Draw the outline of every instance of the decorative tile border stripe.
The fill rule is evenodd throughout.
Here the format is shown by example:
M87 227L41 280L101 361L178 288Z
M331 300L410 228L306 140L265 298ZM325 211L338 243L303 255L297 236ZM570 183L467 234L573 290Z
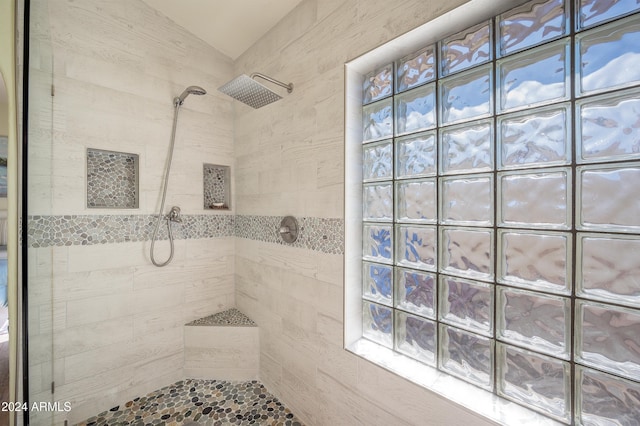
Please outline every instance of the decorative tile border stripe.
M156 223L156 215L80 215L46 216L28 216L28 246L34 248L56 246L89 245L144 241L150 240ZM183 223L172 223L172 231L175 239L197 239L233 236L284 245L278 231L282 217L276 216L224 215L208 214L206 215L182 215ZM300 229L298 239L291 246L333 254L344 254L344 221L339 219L303 217L297 218ZM168 239L166 222L162 221L158 234L158 239Z
M28 245L33 248L55 246L88 245L118 243L150 240L157 220L157 215L66 215L64 216L30 216L28 220ZM175 239L190 239L223 237L234 235L234 215L182 215L182 223L172 223L172 232ZM169 239L165 220L160 225L158 233L158 239Z
M333 254L344 254L344 220L336 219L305 217L298 217L299 234L297 240L290 246ZM278 232L283 216L263 216L237 215L235 223L235 236L237 237L285 245L289 245L282 240Z

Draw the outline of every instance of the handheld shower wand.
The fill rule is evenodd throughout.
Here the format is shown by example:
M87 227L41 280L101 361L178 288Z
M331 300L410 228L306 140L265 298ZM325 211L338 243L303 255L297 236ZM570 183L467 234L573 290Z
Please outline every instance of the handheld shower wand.
M177 124L179 110L185 99L191 94L198 95L202 95L206 94L206 90L198 86L189 86L184 90L180 96L174 98L173 102L174 106L174 115L168 159L162 187L162 196L160 209L155 227L152 236L150 251L150 256L152 263L156 266L161 267L170 263L174 255L174 247L171 222L181 223L180 210L177 206L173 207L168 215L163 216L167 190L168 182L174 149ZM160 223L164 218L167 222L168 232L170 243L170 254L168 259L164 262L157 262L154 257L154 250Z

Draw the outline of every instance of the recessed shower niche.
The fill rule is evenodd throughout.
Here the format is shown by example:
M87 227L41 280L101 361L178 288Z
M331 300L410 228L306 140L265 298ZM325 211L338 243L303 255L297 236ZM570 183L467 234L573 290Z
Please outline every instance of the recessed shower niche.
M203 179L204 209L226 210L230 209L230 166L207 164L203 164Z
M87 208L119 208L126 209L139 208L139 156L135 154L102 150L87 148Z

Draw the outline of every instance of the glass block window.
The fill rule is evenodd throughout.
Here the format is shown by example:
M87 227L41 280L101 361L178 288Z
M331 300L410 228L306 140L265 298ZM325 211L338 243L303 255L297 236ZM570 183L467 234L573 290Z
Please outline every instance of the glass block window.
M640 3L635 0L540 0L528 2L456 34L452 34L368 73L362 86L363 237L362 276L363 337L568 425L638 425L640 408Z

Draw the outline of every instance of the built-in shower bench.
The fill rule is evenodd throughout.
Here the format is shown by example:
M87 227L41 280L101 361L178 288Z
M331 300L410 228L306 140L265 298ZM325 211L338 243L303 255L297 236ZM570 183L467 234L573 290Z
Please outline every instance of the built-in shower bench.
M237 309L233 308L190 322L184 326L184 373L186 378L232 380L254 380L258 378L259 362L259 330L256 324L248 317Z

